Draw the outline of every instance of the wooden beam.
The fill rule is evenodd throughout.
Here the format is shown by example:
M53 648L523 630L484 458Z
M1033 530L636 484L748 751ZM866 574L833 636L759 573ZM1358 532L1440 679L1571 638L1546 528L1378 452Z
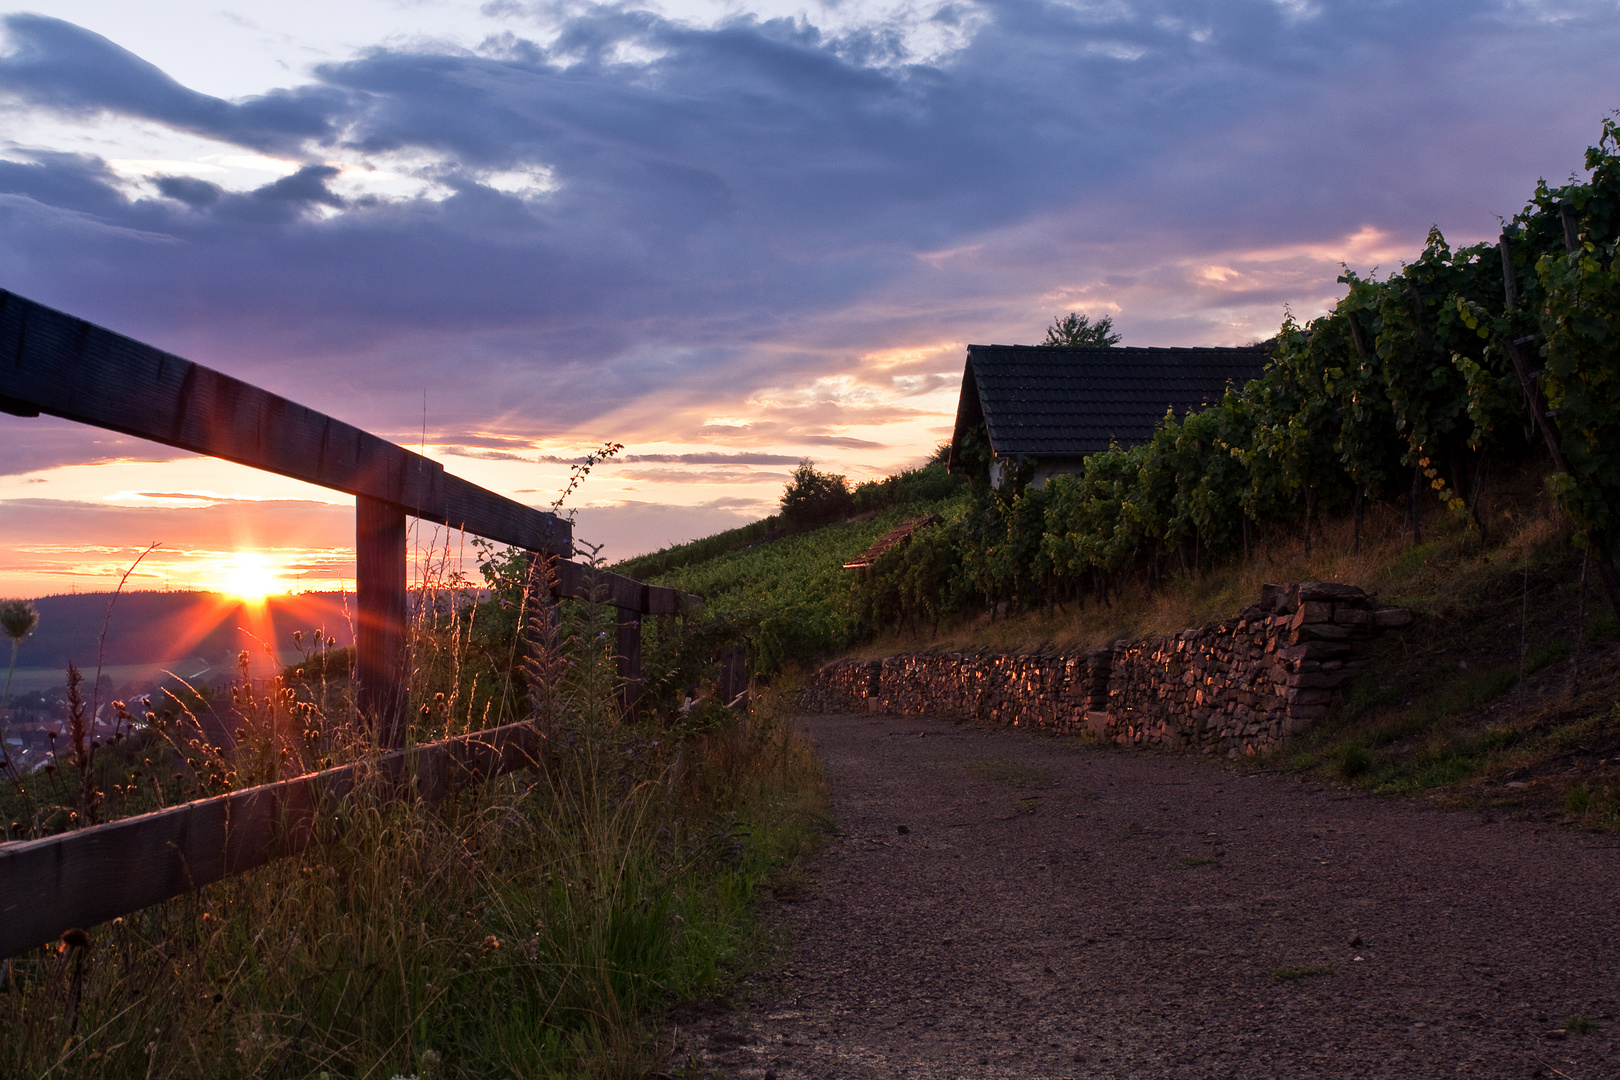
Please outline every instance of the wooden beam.
M641 654L642 650L641 619L639 611L624 607L617 608L616 645L617 672L620 680L620 699L626 721L631 723L635 720L643 683L641 675Z
M687 614L695 612L702 604L702 598L665 587L645 585L639 581L603 570L592 571L588 566L559 560L554 565L556 580L554 587L555 595L564 598L589 600L644 614Z
M353 426L229 376L0 289L0 408L17 415L44 413L237 462L323 486L392 503L409 514L515 546L562 555L572 555L570 523L445 473L442 465Z
M722 702L728 705L748 688L747 658L744 646L739 643L728 643L720 647L718 655L719 671L718 693Z
M0 844L0 958L56 940L66 929L91 927L308 848L343 816L332 813L357 787L376 783L384 800L414 791L433 803L467 784L534 765L544 739L532 724L516 724L387 754L368 761L34 841Z
M405 743L405 693L408 677L407 530L405 513L390 503L360 495L356 507L356 657L357 709L383 748L399 748Z
M524 654L524 673L529 689L530 707L537 720L549 720L557 714L556 690L560 681L563 664L560 653L561 628L555 587L557 560L535 552L527 552L528 576L525 587L521 634Z

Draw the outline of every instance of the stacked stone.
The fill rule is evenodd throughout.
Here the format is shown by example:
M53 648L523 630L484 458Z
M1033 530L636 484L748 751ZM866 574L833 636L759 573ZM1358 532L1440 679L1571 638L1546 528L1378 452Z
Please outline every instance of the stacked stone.
M872 662L846 662L823 669L804 690L799 705L809 711L881 711L897 715L925 715L1005 726L1030 726L1061 732L1088 730L1101 739L1125 745L1238 756L1268 752L1324 715L1335 696L1359 670L1353 647L1367 637L1411 625L1412 613L1398 608L1378 609L1361 589L1334 583L1310 582L1287 586L1264 586L1261 601L1230 621L1139 642L1124 642L1085 655L913 654Z
M927 715L948 719L960 719L1004 726L1031 726L1060 731L1079 730L1090 691L1087 670L1082 658L1062 655L1030 655L914 654L887 658L883 664L877 708L892 715Z
M1248 612L1238 619L1122 647L1116 653L1106 713L1089 716L1091 730L1100 737L1124 745L1139 745L1178 750L1196 749L1206 753L1260 753L1281 738L1285 704L1275 690L1270 652L1276 642L1270 618Z
M844 661L823 667L801 690L798 699L798 705L804 712L827 714L867 711L866 701L869 678L866 662Z
M1354 643L1384 631L1404 628L1414 621L1410 611L1398 608L1377 609L1368 595L1354 586L1322 582L1310 582L1286 587L1266 586L1262 595L1262 606L1269 600L1276 612L1272 621L1279 635L1287 640L1275 648L1276 661L1284 673L1283 683L1289 733L1298 733L1325 715L1338 690L1355 677L1362 665L1353 658Z

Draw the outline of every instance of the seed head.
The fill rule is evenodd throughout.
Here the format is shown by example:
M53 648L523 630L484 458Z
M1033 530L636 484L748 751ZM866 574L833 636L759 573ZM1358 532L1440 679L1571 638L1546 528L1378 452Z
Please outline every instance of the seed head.
M37 626L39 615L30 602L21 599L0 600L0 632L14 641L19 641L28 635Z

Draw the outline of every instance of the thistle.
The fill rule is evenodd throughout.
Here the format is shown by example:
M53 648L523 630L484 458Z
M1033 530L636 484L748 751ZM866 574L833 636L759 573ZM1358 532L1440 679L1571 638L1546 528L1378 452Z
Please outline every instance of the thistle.
M0 600L0 630L11 642L11 654L4 691L0 696L0 767L10 767L9 753L5 743L4 710L9 703L9 692L16 664L19 643L37 626L39 615L30 602L22 599Z

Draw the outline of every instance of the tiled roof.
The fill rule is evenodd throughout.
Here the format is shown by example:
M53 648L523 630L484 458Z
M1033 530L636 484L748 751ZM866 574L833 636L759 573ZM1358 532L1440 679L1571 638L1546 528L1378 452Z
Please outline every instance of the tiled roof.
M929 514L922 517L908 520L886 534L860 555L843 565L843 569L859 569L870 565L881 555L897 544L908 542L914 532L922 528L940 521L939 515Z
M1260 375L1268 357L1265 348L1069 348L1038 346L969 345L953 443L983 419L996 456L1062 457L1081 456L1106 449L1113 442L1128 446L1148 440L1170 407L1179 415L1219 399L1229 381L1238 387Z

